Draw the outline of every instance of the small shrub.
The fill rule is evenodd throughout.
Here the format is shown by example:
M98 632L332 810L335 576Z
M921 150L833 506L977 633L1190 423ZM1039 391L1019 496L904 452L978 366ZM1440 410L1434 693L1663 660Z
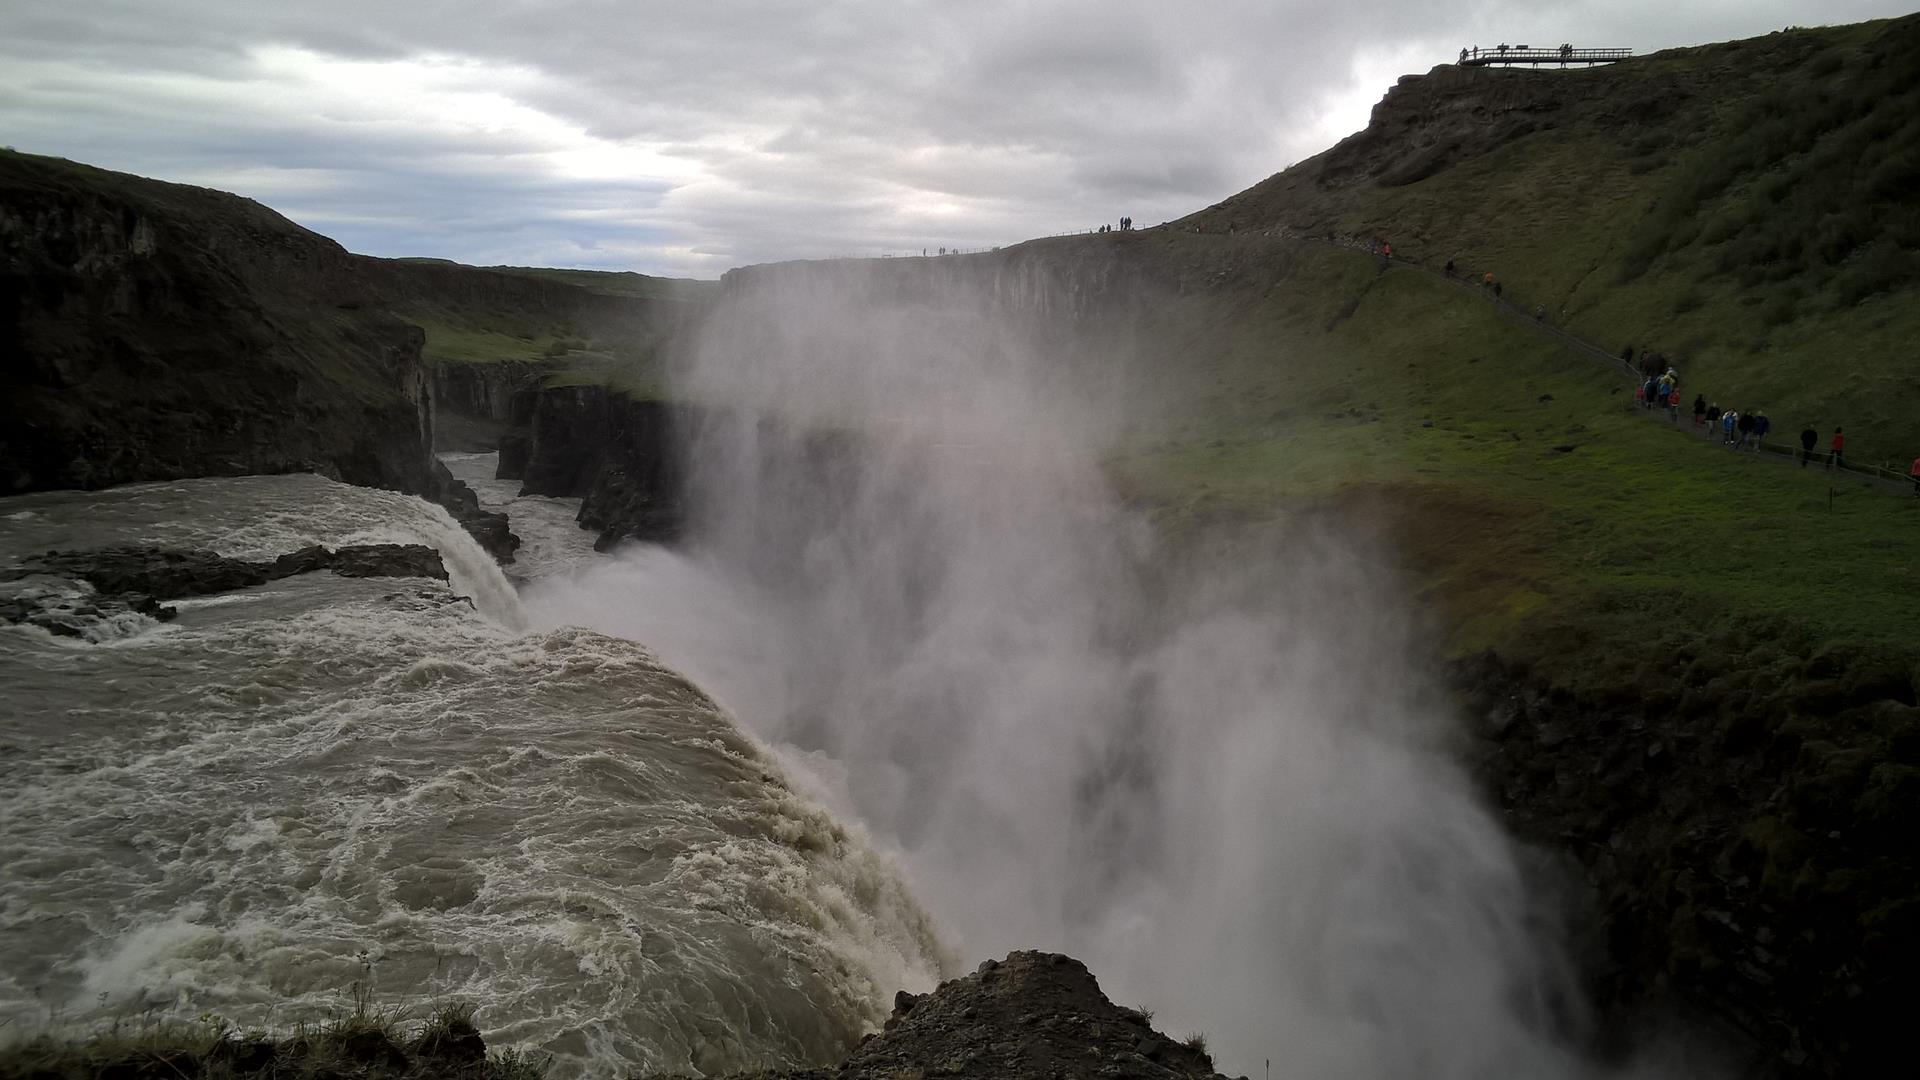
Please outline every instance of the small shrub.
M1836 286L1841 304L1850 306L1878 293L1887 291L1912 281L1916 276L1915 257L1890 240L1882 239L1874 242L1841 274Z
M1668 164L1669 159L1666 154L1657 152L1636 157L1630 160L1627 167L1630 174L1637 176L1652 172Z
M1796 311L1795 299L1789 295L1776 295L1762 305L1759 318L1763 326L1770 328L1780 326L1792 321Z

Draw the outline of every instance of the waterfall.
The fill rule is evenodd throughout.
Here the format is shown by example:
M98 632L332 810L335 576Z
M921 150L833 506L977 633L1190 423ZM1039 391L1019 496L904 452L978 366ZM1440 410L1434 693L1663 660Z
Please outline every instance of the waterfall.
M1125 407L1003 308L955 281L917 294L870 275L793 270L737 282L677 371L678 392L710 406L687 448L694 515L682 549L634 548L575 579L540 583L527 596L535 622L581 622L643 642L692 676L781 752L814 793L898 852L920 897L974 958L1021 946L1069 951L1087 961L1119 1000L1152 1007L1176 1030L1206 1030L1227 1071L1256 1073L1263 1058L1287 1062L1287 1075L1370 1077L1578 1076L1563 1036L1582 1011L1547 910L1528 896L1512 847L1444 749L1450 720L1421 681L1406 610L1367 538L1317 522L1278 522L1223 538L1210 554L1161 550L1147 521L1117 500L1100 469Z

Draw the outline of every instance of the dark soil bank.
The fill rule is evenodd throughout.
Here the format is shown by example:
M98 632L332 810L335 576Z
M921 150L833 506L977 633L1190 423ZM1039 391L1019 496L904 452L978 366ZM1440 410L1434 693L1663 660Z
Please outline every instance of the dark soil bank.
M1480 727L1475 769L1516 835L1569 858L1588 887L1591 903L1585 954L1596 1003L1611 1026L1625 1032L1675 1011L1726 1028L1750 1049L1746 1076L1877 1076L1905 1055L1905 1020L1920 997L1920 721L1909 672L1880 658L1829 651L1812 654L1675 655L1638 686L1579 693L1487 654L1460 664L1454 674Z

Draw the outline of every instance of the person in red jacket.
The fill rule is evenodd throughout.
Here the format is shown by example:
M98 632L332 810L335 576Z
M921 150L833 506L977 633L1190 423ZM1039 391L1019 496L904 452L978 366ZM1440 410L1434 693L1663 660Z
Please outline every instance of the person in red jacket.
M1839 467L1843 467L1843 454L1845 439L1842 428L1837 426L1830 440L1830 459L1828 463L1829 470Z
M1920 498L1920 456L1914 460L1910 473L1914 485L1914 494L1916 498Z

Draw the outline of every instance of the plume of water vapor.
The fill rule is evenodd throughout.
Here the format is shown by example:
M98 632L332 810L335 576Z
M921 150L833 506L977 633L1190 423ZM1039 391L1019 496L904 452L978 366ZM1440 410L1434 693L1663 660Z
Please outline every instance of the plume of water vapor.
M637 548L577 579L543 582L528 598L535 619L585 622L644 642L698 680L806 773L828 801L899 851L923 900L971 955L1040 946L1083 957L1118 999L1151 1006L1177 1030L1205 1029L1229 1071L1250 1071L1265 1057L1288 1063L1283 1075L1365 1077L1573 1076L1583 1069L1554 1033L1578 1017L1577 996L1528 896L1508 842L1444 752L1445 716L1419 700L1406 621L1356 538L1301 524L1241 537L1226 559L1173 559L1110 490L1100 462L1124 416L1100 357L1040 347L1020 313L1049 307L951 280L920 290L881 269L795 266L736 279L678 372L678 394L703 404L687 448L694 517L683 549Z

